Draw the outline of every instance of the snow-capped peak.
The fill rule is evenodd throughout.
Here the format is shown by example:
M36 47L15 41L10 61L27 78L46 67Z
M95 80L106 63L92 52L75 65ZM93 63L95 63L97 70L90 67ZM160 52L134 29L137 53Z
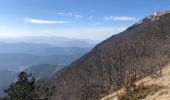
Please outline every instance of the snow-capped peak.
M155 11L152 15L148 16L144 19L137 22L136 25L143 23L145 19L147 19L153 21L159 20L160 17L166 14L170 14L170 10L165 10L167 11L156 12Z
M155 16L157 16L157 12L156 12L152 14Z
M155 12L151 15L147 17L146 18L146 19L150 19L152 21L159 20L160 17L166 14L169 14L170 12L170 10L165 10L167 11Z

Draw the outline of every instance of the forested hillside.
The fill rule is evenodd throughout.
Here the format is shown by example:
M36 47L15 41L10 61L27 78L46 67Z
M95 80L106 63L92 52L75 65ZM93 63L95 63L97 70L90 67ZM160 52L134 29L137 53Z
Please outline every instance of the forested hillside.
M111 92L115 91L119 89L123 86L130 81L137 80L146 76L158 70L169 62L170 54L170 27L169 29L170 23L170 15L168 10L164 12L160 12L147 17L130 27L125 31L111 37L99 44L90 52L76 61L67 68L47 80L43 80L43 82L38 82L43 86L40 90L40 97L44 97L47 96L43 94L43 87L48 87L53 93L52 95L47 97L51 100L69 100L85 100L97 100L101 97ZM55 85L56 89L52 89Z

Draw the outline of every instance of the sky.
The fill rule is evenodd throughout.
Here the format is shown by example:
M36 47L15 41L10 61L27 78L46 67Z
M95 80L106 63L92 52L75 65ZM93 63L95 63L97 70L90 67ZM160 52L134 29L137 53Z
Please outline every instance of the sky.
M33 36L51 36L83 39L98 40L102 40L107 38L124 30L128 27L134 24L143 18L157 11L167 10L170 9L170 1L166 0L0 0L0 38L20 37Z

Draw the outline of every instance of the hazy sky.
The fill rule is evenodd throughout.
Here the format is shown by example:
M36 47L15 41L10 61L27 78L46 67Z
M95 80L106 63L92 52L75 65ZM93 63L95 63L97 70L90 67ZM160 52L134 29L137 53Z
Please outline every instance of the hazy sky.
M170 8L170 1L166 0L0 0L0 38L12 37L29 36L56 36L73 38L101 40L106 38L121 31L125 29L129 26L135 23L140 19L151 14L156 11L165 10Z

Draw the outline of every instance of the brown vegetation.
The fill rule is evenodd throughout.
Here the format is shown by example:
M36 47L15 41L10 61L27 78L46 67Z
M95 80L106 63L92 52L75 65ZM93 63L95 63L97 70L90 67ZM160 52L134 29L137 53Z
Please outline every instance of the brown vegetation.
M125 87L128 88L126 91L125 95L119 97L119 100L137 100L146 98L146 96L155 94L157 92L162 89L163 89L167 88L165 86L157 85L144 85L142 84L138 86L134 85L129 87Z
M129 80L135 81L140 79L146 76L151 75L158 76L153 72L160 70L162 66L165 66L169 62L170 58L170 27L169 29L170 23L170 14L165 14L159 18L159 20L154 21L146 20L141 24L135 25L127 29L127 30L104 41L98 45L89 53L72 64L68 68L61 71L51 78L39 83L44 87L53 88L54 86L56 87L53 91L52 95L48 97L51 100L97 100L101 97L119 89L127 84ZM150 91L147 87L143 87L145 91ZM46 97L43 92L39 97ZM41 93L43 88L39 88L39 90Z

